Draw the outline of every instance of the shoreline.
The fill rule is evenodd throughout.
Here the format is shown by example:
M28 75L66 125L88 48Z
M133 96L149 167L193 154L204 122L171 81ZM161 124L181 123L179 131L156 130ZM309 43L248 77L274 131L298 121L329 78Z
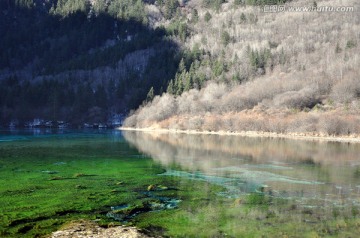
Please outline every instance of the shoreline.
M309 141L330 142L353 143L360 143L360 136L334 136L322 135L320 134L316 135L309 133L279 133L271 132L249 131L234 132L228 131L209 131L187 130L174 129L156 128L150 127L144 128L120 127L117 128L117 130L128 131L152 132L159 133L174 133L194 135L198 134L201 135L212 135L233 136L267 138L278 138L282 139L303 140Z
M114 226L110 226L106 228L99 226L96 222L88 220L80 219L65 224L56 231L52 232L49 238L58 238L81 237L88 237L99 238L116 237L139 238L149 238L151 237L141 232L138 228L134 227L119 225Z

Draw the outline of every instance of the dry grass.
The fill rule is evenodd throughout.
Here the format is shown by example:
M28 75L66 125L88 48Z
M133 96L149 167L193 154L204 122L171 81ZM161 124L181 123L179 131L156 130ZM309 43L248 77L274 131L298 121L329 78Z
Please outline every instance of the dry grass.
M202 63L196 73L206 75L208 79L214 79L200 90L194 89L177 97L165 94L139 110L125 121L125 126L136 127L158 127L180 129L242 131L264 131L284 133L313 133L331 135L340 135L359 134L360 106L360 19L357 11L348 13L330 12L292 13L288 12L267 14L259 11L259 7L236 7L230 2L222 5L222 10L218 12L201 8L198 1L191 0L188 5L198 10L200 20L193 27L191 35L184 44L190 48L196 45L210 53L211 61L219 61L227 65L227 71L216 77L208 63ZM249 45L252 50L270 49L271 57L265 65L264 72L253 70L249 57ZM356 0L317 1L318 6L353 6L359 10L359 4ZM232 39L226 47L221 43L221 31L227 31ZM236 72L248 80L240 84L229 83ZM307 6L309 1L292 1L287 5ZM204 19L205 11L210 11L212 18L208 23Z

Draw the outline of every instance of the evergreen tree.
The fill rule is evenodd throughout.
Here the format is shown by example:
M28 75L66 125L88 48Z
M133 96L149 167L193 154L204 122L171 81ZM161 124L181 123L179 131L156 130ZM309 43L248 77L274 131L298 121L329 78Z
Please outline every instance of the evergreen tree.
M182 80L181 76L178 76L175 81L175 86L176 88L175 95L181 95L183 93L184 89L183 81Z
M166 19L170 19L175 16L177 9L180 6L178 0L166 0L164 3L164 16Z
M197 23L199 19L199 17L197 9L193 8L195 9L192 9L192 16L191 20L193 23Z
M184 81L185 79L184 87L184 91L188 91L193 88L193 82L192 78L189 73L190 72L186 72L184 75Z
M178 68L178 72L182 73L182 72L186 71L185 61L184 58L182 58L179 64Z
M223 31L221 35L221 40L223 45L227 46L230 42L231 38L228 32L227 31Z
M247 19L245 14L243 13L241 13L240 20L241 23L246 23Z
M34 4L33 0L15 0L15 6L17 6L23 8L31 9L34 5Z
M286 62L287 61L285 52L283 48L282 47L279 58L279 63L282 65L284 65Z
M225 3L225 0L203 0L203 6L208 8L212 8L218 11L220 10L221 4Z
M166 92L172 95L175 94L174 85L173 79L172 81L171 79L167 87L167 91Z
M188 28L186 24L185 23L181 23L180 25L179 23L178 32L179 37L183 43L184 42L185 42L188 35Z
M152 86L147 94L146 98L146 102L148 102L152 101L155 95L154 93L154 89Z
M208 11L205 13L204 19L207 23L208 22L210 21L212 17L210 13Z

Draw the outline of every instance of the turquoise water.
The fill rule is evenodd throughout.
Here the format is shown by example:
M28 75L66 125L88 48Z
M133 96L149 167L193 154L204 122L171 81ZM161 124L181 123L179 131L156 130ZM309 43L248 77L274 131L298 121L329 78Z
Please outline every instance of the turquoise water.
M277 237L285 235L292 237L341 236L357 237L360 225L360 144L307 142L303 141L211 135L157 134L111 130L95 130L81 131L65 130L38 130L0 131L0 237L37 237L46 235L72 220L83 219L96 220L100 225L117 224L135 225L150 234L174 237Z

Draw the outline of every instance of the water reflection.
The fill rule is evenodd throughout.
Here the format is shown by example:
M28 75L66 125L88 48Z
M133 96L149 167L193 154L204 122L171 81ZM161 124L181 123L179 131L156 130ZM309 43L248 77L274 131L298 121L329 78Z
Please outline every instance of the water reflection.
M187 179L203 180L226 187L228 191L221 195L235 197L241 194L257 191L262 191L273 196L299 199L299 203L304 205L356 205L360 204L360 145L343 143L302 141L283 139L252 138L233 136L211 135L196 135L165 133L152 133L128 131L124 131L123 135L126 140L140 151L148 155L169 169L164 175L183 177Z
M112 140L114 142L119 142L123 141L122 133L118 130L96 129L89 128L81 130L77 130L57 128L38 128L16 129L12 128L11 130L0 130L0 142L26 141L31 141L34 139L40 139L53 138L62 139L87 138L91 140L95 138L108 139Z

